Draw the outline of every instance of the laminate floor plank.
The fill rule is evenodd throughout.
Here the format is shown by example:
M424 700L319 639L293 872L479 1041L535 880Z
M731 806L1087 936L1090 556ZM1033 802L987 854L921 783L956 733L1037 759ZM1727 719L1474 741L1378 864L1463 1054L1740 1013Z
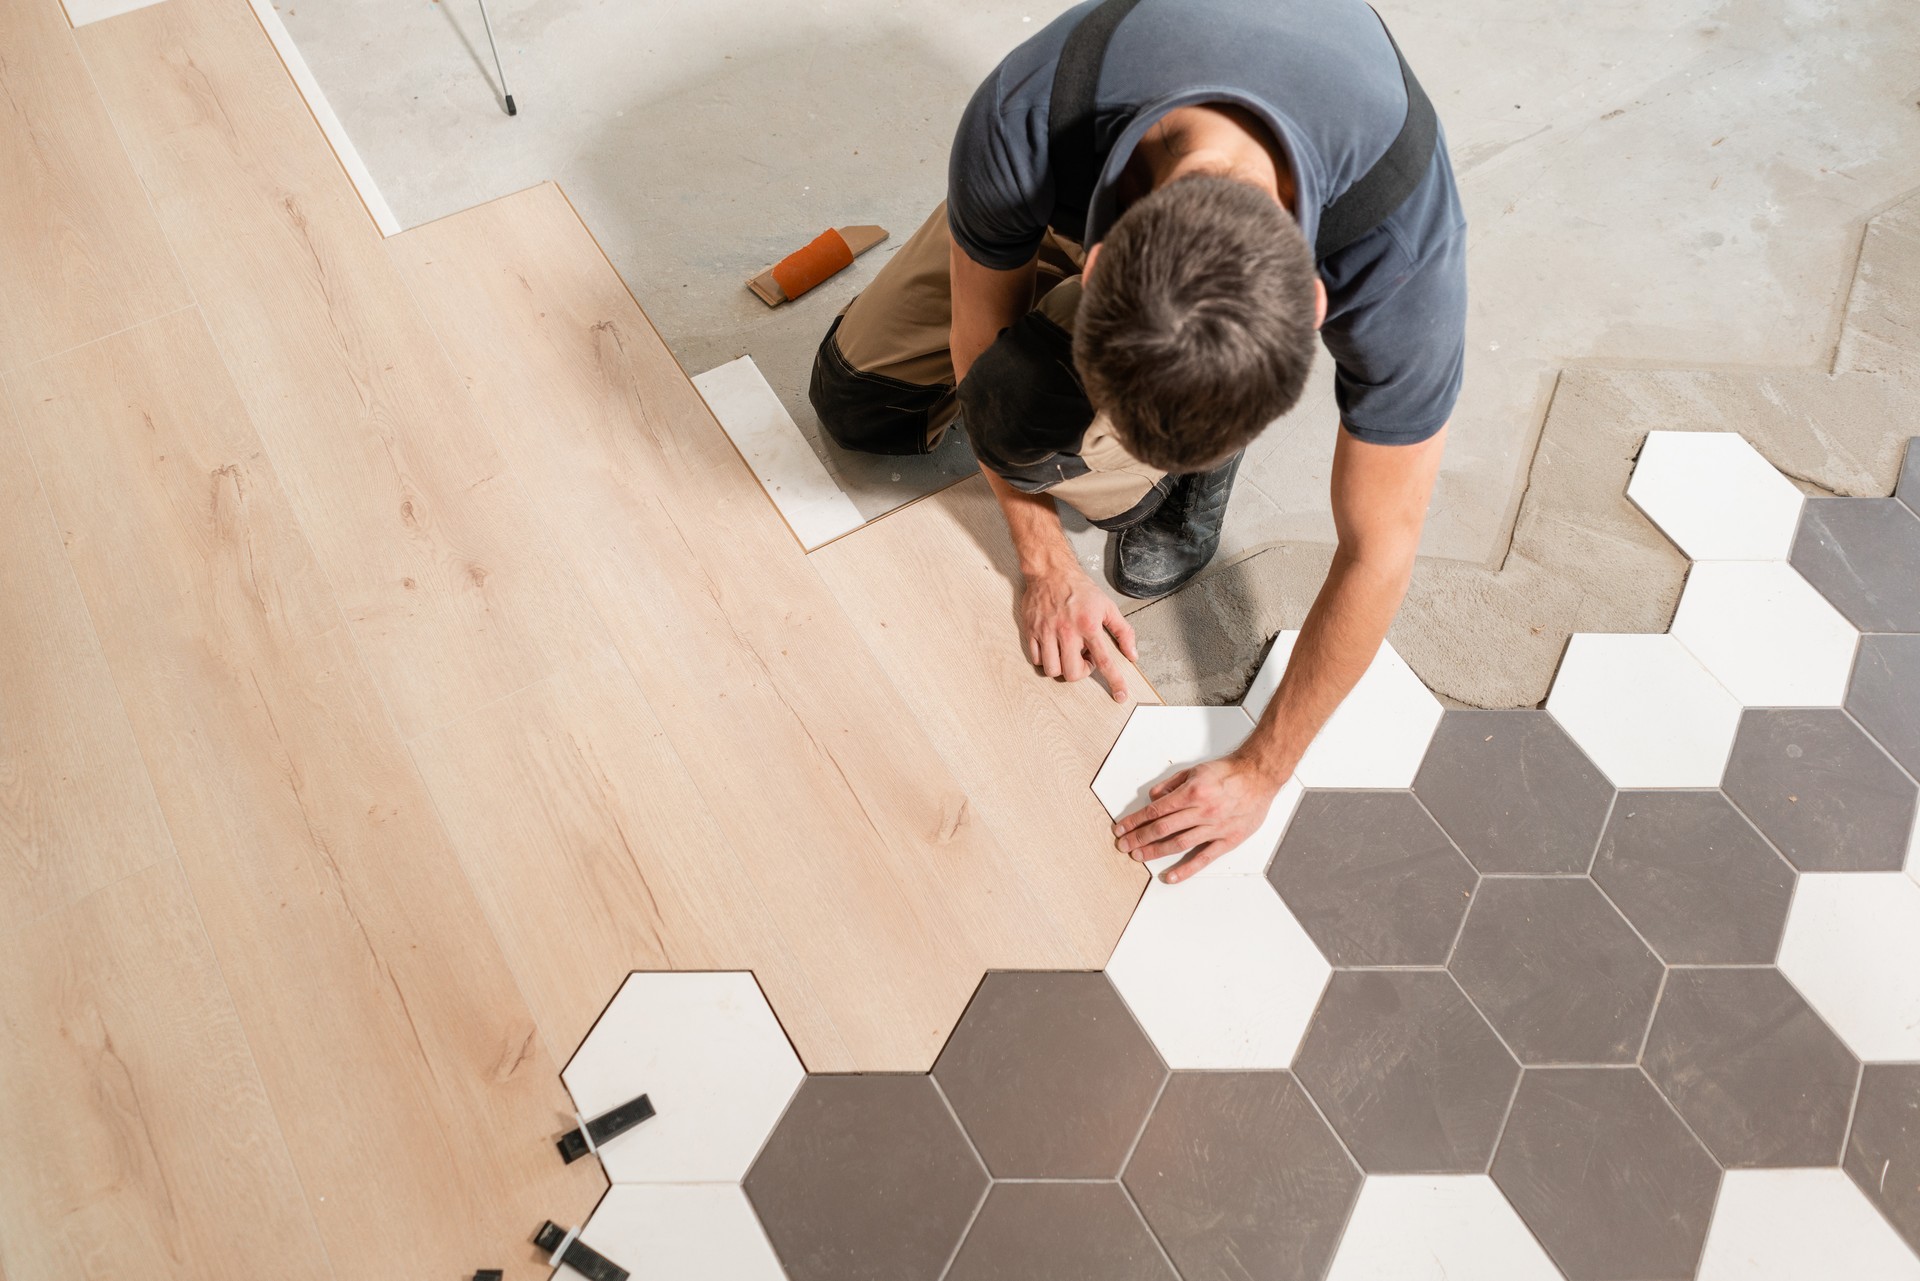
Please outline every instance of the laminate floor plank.
M556 1072L404 745L397 738L278 480L197 315L182 312L10 375L6 390L43 482L212 943L333 1264L343 1277L461 1276L548 1215L584 1214L602 1186L597 1172L558 1164L550 1142L568 1108ZM524 1250L503 1261L518 1276L545 1275Z
M1136 703L1159 701L1140 673L1127 666L1128 702L1119 705L1094 681L1066 684L1041 678L1020 652L1017 628L1018 568L1006 526L982 478L945 489L814 551L809 556L896 685L914 708L956 778L1003 846L1021 852L1023 872L1054 909L1058 950L1049 967L1102 969L1145 886L1145 870L1114 848L1109 818L1089 787Z
M245 0L172 0L79 29L77 37L249 411L405 737L410 738L600 651L605 635L552 549L550 534L467 409L463 391L381 247L382 240Z
M1053 912L988 833L902 699L562 195L548 184L407 232L388 242L514 467L560 532L561 544L724 835L741 858L840 1033L838 1046L789 1029L813 1070L925 1070L985 968L1045 964Z
M41 0L0 0L0 199L0 373L190 304L192 299L109 118L94 89L59 4Z
M632 970L753 970L794 1037L845 1053L832 1020L796 963L748 873L713 818L623 661L611 650L590 664L558 674L412 743L414 752L496 934L501 939L549 1044L562 1059L578 1046L614 993Z
M0 936L55 912L115 881L172 855L170 841L134 738L25 447L0 396Z
M26 928L0 932L0 1144L0 1255L10 1281L91 1281L95 1278L134 1277L188 1281L321 1281L334 1276L178 862L168 857Z

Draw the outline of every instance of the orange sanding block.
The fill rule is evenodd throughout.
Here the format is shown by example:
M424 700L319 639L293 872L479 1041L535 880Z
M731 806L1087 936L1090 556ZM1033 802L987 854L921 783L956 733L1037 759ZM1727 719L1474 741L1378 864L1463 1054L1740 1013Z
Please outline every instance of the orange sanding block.
M798 297L851 264L855 258L888 237L885 228L872 225L858 225L828 230L807 245L748 282L748 287L770 307Z

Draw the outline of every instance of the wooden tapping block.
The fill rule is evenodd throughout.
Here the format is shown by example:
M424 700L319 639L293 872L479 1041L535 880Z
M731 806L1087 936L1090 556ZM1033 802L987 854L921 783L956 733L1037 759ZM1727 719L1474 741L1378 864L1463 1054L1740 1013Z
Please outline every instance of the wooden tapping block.
M889 232L877 225L856 225L826 231L813 241L748 282L748 287L770 307L798 297L851 264L855 258L887 238Z

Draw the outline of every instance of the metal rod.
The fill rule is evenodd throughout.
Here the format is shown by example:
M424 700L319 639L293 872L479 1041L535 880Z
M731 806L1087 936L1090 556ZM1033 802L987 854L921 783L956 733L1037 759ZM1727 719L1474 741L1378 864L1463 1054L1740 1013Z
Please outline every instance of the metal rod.
M479 7L498 75L503 96L506 113L510 116L517 115L517 110L512 94L508 89L487 11L486 0L478 0Z

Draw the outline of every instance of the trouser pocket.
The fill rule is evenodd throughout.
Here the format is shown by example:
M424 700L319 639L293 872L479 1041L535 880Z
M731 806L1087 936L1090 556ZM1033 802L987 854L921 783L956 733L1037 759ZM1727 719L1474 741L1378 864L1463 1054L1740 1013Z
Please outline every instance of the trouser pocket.
M836 316L815 357L808 396L826 434L842 448L881 455L918 455L930 452L954 416L954 388L943 384L920 385L857 369L845 357L834 338L842 319Z

